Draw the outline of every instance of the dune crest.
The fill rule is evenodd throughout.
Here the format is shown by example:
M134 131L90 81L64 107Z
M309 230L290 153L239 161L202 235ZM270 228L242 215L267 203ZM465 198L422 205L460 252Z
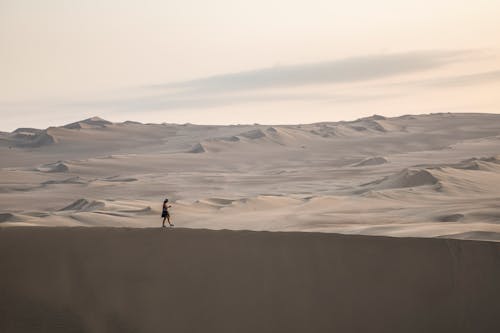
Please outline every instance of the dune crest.
M353 166L357 167L368 166L380 165L385 164L390 162L384 157L380 157L378 156L376 157L371 157L364 159L361 161L353 165Z
M196 153L194 154L201 153L205 153L207 150L205 148L201 143L197 143L188 151L191 153Z
M82 198L75 201L69 205L59 210L62 211L92 211L104 208L105 207L105 203L101 201L92 200L92 201L87 200L87 199Z
M7 222L15 222L20 220L13 214L11 213L0 213L0 223Z
M45 130L42 130L30 128L20 128L6 135L5 140L8 145L21 148L39 148L45 146L51 145L57 142L56 136L52 135L49 129Z
M439 217L438 218L437 220L441 222L457 222L463 220L465 216L462 214L457 213L457 214L444 215Z
M362 185L367 186L371 185L373 189L383 189L400 188L415 187L427 185L434 185L438 183L439 179L434 176L430 171L431 170L416 168L409 168L403 170L397 174L385 177L382 179L369 183Z
M58 162L46 164L40 166L36 168L37 171L44 172L53 173L68 172L69 168L67 164L63 161L58 161Z
M72 177L59 180L59 179L48 180L41 183L43 185L48 185L67 184L86 184L89 182L77 176L76 177Z
M114 124L111 122L103 119L99 117L92 117L87 119L62 126L63 128L70 129L96 129L105 128L108 126Z

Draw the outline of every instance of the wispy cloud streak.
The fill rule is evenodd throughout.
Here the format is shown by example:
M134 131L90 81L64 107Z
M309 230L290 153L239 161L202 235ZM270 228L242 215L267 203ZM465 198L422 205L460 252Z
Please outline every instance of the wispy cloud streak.
M150 87L161 89L182 89L199 93L229 92L234 91L263 89L300 86L319 84L328 84L353 82L385 78L387 77L418 72L437 68L445 65L463 60L472 51L435 51L377 55L347 58L333 61L285 66L280 66L219 75L187 81L156 85Z
M452 76L444 78L441 78L424 81L420 84L427 86L438 87L456 87L472 85L484 84L493 82L500 81L500 70L492 70L494 71L489 71L477 73L462 75Z

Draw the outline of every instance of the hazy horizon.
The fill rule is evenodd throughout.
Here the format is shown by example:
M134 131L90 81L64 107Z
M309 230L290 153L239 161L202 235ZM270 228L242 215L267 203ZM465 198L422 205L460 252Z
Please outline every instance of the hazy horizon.
M0 83L0 130L9 131L19 127L44 128L53 125L68 123L96 115L114 121L134 120L144 122L219 124L258 123L276 124L350 120L374 114L390 116L439 112L466 112L499 113L500 49L498 38L500 31L500 3L483 0L474 2L443 0L430 3L386 0L377 3L359 0L347 4L337 1L257 1L251 2L222 0L208 3L192 0L180 3L175 1L64 1L0 0L0 69L2 76Z
M198 126L271 126L304 125L311 125L324 123L353 122L374 117L381 116L387 119L396 119L400 117L411 116L440 115L439 114L465 115L469 114L486 115L495 115L499 113L459 112L436 112L438 113L404 114L389 116L376 113L360 117L356 117L337 120L331 120L327 119L308 123L302 122L304 123L283 120L285 121L276 123L264 122L219 123L184 122L168 122L164 121L152 122L147 122L134 119L116 120L112 118L103 117L97 114L83 118L79 118L64 122L56 122L44 127L32 127L36 129L44 129L54 127L61 127L75 123L77 123L95 118L113 123L134 122L140 123L146 125L151 124L158 125L162 124L179 125L184 125L188 124ZM25 127L18 127L4 132L12 132L20 128L27 128Z

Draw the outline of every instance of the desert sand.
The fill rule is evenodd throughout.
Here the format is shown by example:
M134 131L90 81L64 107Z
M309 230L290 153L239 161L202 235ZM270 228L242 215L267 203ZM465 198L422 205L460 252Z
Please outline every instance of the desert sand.
M217 126L168 124L114 123L96 117L63 126L44 129L21 128L0 137L0 332L393 332L499 332L500 262L500 114L432 114L389 118L377 115L353 121L296 125L247 125ZM169 197L174 228L161 228L160 210L164 198Z
M446 113L386 118L378 115L353 121L296 125L258 125L207 126L188 124L143 124L131 121L114 123L96 117L63 126L44 129L20 128L10 133L0 133L0 226L106 226L159 227L162 198L168 197L172 204L171 214L175 225L192 228L283 231L305 231L394 236L437 237L500 240L500 114L460 114Z
M498 332L500 328L499 312L500 286L500 243L492 242L429 238L405 238L289 232L215 231L198 229L118 228L0 228L0 262L2 269L0 280L0 332L287 332Z

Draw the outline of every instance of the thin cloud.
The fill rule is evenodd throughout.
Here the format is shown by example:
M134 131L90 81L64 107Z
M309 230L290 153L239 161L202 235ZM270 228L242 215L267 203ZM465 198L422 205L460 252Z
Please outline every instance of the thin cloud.
M52 109L65 109L69 107L86 110L111 110L125 112L196 109L203 109L253 103L288 102L352 103L400 97L403 93L353 91L349 93L330 92L306 93L287 90L291 88L314 85L356 82L362 82L394 76L432 70L453 63L459 62L478 55L475 51L458 50L456 51L438 51L416 52L357 57L325 62L275 67L214 76L187 81L144 87L137 87L134 97L122 94L107 98L89 100L69 101L47 105ZM500 70L457 77L401 83L416 86L447 85L468 84L499 79Z
M389 87L401 87L425 89L432 88L448 88L472 86L492 83L500 81L500 70L493 70L468 74L446 76L434 78L419 80L402 81L389 83L382 86ZM380 85L375 86L373 85L368 88L376 87L380 87Z
M414 52L356 57L347 58L333 61L285 66L280 66L219 75L186 81L151 86L151 88L162 89L177 89L200 93L218 93L235 91L290 87L320 84L344 83L378 79L393 76L418 72L438 68L454 62L463 61L472 51L457 50L459 51L440 51Z
M456 51L438 51L416 52L356 57L326 62L275 67L214 76L187 81L159 85L149 86L151 94L138 97L95 102L93 106L108 107L126 111L145 110L156 110L209 108L247 103L255 103L285 101L320 101L340 103L347 103L395 97L389 94L372 95L359 93L345 95L336 93L318 94L310 93L272 92L273 90L311 85L329 84L364 81L434 69L455 62L462 61L472 54L472 51L458 50ZM91 105L84 103L87 107Z
M439 87L455 87L473 85L485 84L493 82L500 81L500 70L489 71L483 72L464 75L454 76L430 80L422 82L421 84L426 86Z

